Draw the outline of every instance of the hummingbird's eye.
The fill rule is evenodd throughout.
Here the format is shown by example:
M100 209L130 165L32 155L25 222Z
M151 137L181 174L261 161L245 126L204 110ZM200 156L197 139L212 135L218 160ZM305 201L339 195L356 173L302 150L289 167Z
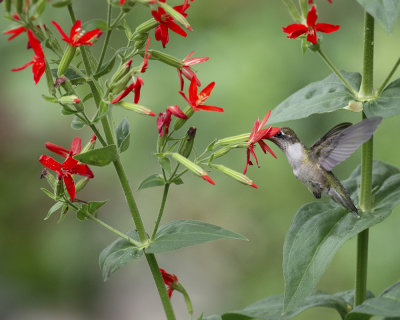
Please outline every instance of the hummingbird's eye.
M280 130L276 135L276 137L281 137L282 136L282 132Z

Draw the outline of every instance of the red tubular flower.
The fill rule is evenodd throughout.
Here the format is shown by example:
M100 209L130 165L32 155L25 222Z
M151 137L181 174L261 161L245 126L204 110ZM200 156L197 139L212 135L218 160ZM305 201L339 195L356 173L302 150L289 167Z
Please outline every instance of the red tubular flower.
M159 134L160 138L161 137L165 134L166 135L168 135L169 127L171 120L172 115L182 119L187 119L187 118L186 114L176 105L172 105L174 106L167 107L166 112L159 113L157 120L157 127Z
M16 28L8 30L8 31L3 32L3 34L7 34L12 35L8 38L8 42L9 41L13 39L26 31L26 28L23 26Z
M45 146L49 150L67 159L61 164L52 158L46 155L40 155L39 162L47 168L56 172L59 180L63 179L65 185L72 202L74 201L75 197L75 184L72 175L77 174L89 178L93 178L94 175L90 169L86 164L79 164L79 162L72 157L78 154L81 152L81 140L78 136L72 142L70 150L66 150L66 149L60 146L47 142Z
M120 5L122 6L124 4L125 0L120 0Z
M267 150L272 156L276 158L275 154L273 152L267 144L262 140L276 135L280 131L280 127L272 127L270 126L264 129L263 128L267 121L270 115L271 111L268 112L260 123L259 119L257 119L254 125L248 141L247 158L245 167L243 173L246 174L248 165L254 165L250 160L250 153L252 154L256 161L257 166L259 167L258 160L255 153L254 148L255 144L258 143L265 154L266 154Z
M148 50L151 38L149 37L147 41L146 47L143 60L142 66L140 70L141 73L144 73L147 69L148 63L149 57L150 59L151 54L148 54Z
M160 268L160 271L163 278L163 280L167 287L167 290L169 298L171 298L172 294L175 289L176 284L178 283L178 279L176 275L167 273L165 270Z
M313 0L308 0L308 4L313 4ZM328 0L328 2L332 4L332 0Z
M187 56L182 60L182 67L178 69L178 75L180 79L181 91L183 90L184 86L184 81L182 75L184 76L190 81L194 78L198 87L200 87L201 83L194 72L192 71L190 67L195 64L203 62L209 60L209 57L204 57L190 58L194 53L194 51Z
M66 42L72 46L75 47L83 45L90 45L94 44L90 41L95 37L98 38L101 34L102 33L100 29L95 29L82 34L81 25L81 20L77 20L71 29L70 34L68 37L58 24L54 21L52 21L53 24L57 29L61 35L62 36L62 40Z
M46 67L44 55L40 42L36 37L33 32L29 29L27 32L28 34L28 38L30 46L33 50L35 54L33 57L32 61L29 62L22 66L21 67L12 69L12 71L19 71L24 69L30 65L32 65L32 70L34 77L35 84L37 84L45 71Z
M189 104L190 104L194 111L202 110L209 111L224 112L223 108L218 107L214 106L205 105L203 104L209 97L215 85L215 82L213 82L208 85L198 94L197 83L196 85L196 80L193 76L189 89L189 98L187 98L185 94L181 91L179 92Z
M132 91L134 90L135 95L134 98L134 102L136 105L139 101L140 97L140 92L141 88L144 83L142 78L141 77L137 77L136 81L133 81L131 85L130 85L116 98L112 101L111 100L111 105L120 101L125 97Z
M169 38L168 29L186 38L187 34L178 24L175 23L173 18L168 14L166 12L163 8L159 7L157 11L152 11L152 14L155 20L159 22L159 26L156 27L155 32L155 37L157 41L161 41L163 47L165 48L166 44L169 42ZM188 4L188 0L185 0L183 5L173 7L176 11L180 13L185 17L188 15L184 12L191 6ZM160 2L165 2L165 0L160 0ZM193 31L192 30L189 26L189 30Z
M287 38L295 39L296 38L303 34L307 35L307 41L312 42L310 43L317 44L317 36L316 32L331 33L337 31L340 27L339 25L335 25L324 23L315 23L318 17L316 12L315 5L310 10L307 15L307 25L301 24L291 24L286 27L282 27L283 33L288 33Z

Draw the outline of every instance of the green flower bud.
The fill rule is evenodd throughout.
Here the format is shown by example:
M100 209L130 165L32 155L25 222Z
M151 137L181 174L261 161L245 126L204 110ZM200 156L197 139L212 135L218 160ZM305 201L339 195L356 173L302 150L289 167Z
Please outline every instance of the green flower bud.
M225 174L233 178L241 183L252 186L254 188L258 188L253 182L252 180L243 174L234 170L231 169L223 165L216 164L212 164L211 167L216 169Z
M83 190L83 189L87 184L89 182L89 178L85 177L81 179L75 184L76 193L80 192L79 191Z
M176 119L175 123L174 124L174 130L177 130L181 128L184 124L194 113L194 111L192 107L191 106L187 106L183 111L187 117L187 119L184 119L180 118Z
M216 142L214 146L228 145L232 144L245 143L249 140L250 134L251 133L244 133L246 134L242 134L225 138L216 141ZM247 147L247 144L246 145Z
M165 63L172 66L176 68L181 68L182 66L182 60L179 59L172 56L156 50L150 50L147 52L151 53L151 59L155 59ZM142 55L145 53L139 53Z
M195 175L199 176L208 182L214 185L215 185L215 183L208 175L205 170L185 157L178 153L171 153L172 157L178 162L194 173Z
M11 11L11 0L5 0L5 7L7 12L10 13Z
M140 25L135 29L135 33L146 33L156 27L159 23L153 18L151 18Z
M134 111L138 113L153 116L155 116L155 114L149 109L141 105L136 104L132 103L124 102L125 101L121 101L116 103L113 105L118 105L123 107L129 110Z
M196 127L190 127L185 136L181 141L178 151L178 153L182 155L187 158L188 158L193 148L194 140L196 133Z
M64 53L64 54L60 62L57 73L58 77L60 77L64 75L68 68L74 56L76 51L76 47L71 45L69 45Z
M131 59L125 63L120 65L120 66L112 77L111 82L112 83L118 82L120 80L126 75L127 75L131 68L132 63L132 59Z

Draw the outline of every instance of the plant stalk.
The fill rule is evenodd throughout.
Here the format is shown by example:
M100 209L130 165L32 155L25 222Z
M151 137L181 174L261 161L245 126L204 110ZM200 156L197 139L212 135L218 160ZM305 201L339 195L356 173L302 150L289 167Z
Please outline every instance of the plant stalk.
M155 237L156 233L157 233L160 222L164 211L166 201L169 189L170 184L168 183L166 183L164 187L164 190L161 204L159 212L154 228L151 238L151 242Z
M380 94L386 86L389 81L397 69L400 64L400 58L398 58L398 59L390 72L383 83L382 84L378 90L376 94L376 96L379 96Z
M374 18L366 12L365 14L364 35L364 51L363 70L362 81L360 89L360 95L365 97L373 95L373 66L374 44ZM356 306L360 304L366 299L367 287L368 246L369 230L367 229L358 234L357 239L357 258L356 269L355 290L354 305ZM372 172L373 150L373 137L362 145L361 177L360 198L360 206L361 210L370 214L372 214L367 212L372 208ZM363 112L363 119L367 118Z

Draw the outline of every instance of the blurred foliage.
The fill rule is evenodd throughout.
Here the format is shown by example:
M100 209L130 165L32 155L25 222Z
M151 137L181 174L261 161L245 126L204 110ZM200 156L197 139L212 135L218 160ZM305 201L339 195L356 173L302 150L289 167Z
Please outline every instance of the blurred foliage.
M44 184L39 178L42 167L37 160L45 152L44 143L50 141L67 147L77 134L85 141L91 136L89 130L75 131L70 128L70 118L61 116L59 108L40 98L46 89L44 80L35 87L30 70L14 73L9 69L22 65L32 57L26 50L26 38L22 35L9 43L4 35L0 42L0 72L3 76L0 85L1 182L0 223L0 319L163 319L163 311L147 266L142 262L132 264L111 277L110 281L103 283L98 265L98 253L116 237L88 221L82 222L70 215L59 225L55 217L43 222L51 201L38 190ZM159 262L162 267L177 275L191 295L196 313L212 314L240 308L260 299L283 292L283 279L281 269L283 240L293 215L300 205L313 200L312 195L294 177L284 155L277 150L278 160L260 155L261 169L252 166L247 173L259 187L258 191L234 182L221 174L212 177L218 185L212 186L195 177L186 176L184 186L172 186L163 222L179 219L196 219L222 226L246 236L251 242L240 242L225 240L159 255ZM280 1L244 0L219 1L195 0L188 13L193 30L186 39L173 34L165 52L182 58L194 50L197 56L209 56L211 60L196 67L203 86L214 80L217 84L207 103L225 108L225 114L199 112L190 124L196 124L198 142L205 147L211 140L250 131L256 118L261 117L289 95L309 83L326 77L330 72L317 55L307 52L303 57L299 41L286 39L280 28L293 22ZM333 5L324 0L316 0L321 21L341 25L339 32L324 36L324 50L340 69L361 72L363 11L356 1L335 0ZM377 294L399 278L400 252L393 247L397 240L400 212L398 207L388 220L374 228L370 235L369 289ZM127 115L132 130L131 147L122 157L135 190L143 179L158 170L157 160L153 155L157 140L156 119L126 113L116 108L115 122ZM100 217L124 231L130 229L132 225L120 187L111 167L94 169L96 177L78 198L93 200L110 200L100 211ZM185 105L178 93L179 81L175 70L151 60L145 76L141 103L157 113L174 104ZM353 238L340 250L318 287L330 293L353 288L355 265L355 242ZM332 126L343 121L359 122L360 115L345 110L285 124L292 127L305 144L311 144ZM375 39L376 52L375 83L377 88L398 58L400 30L398 24L392 34L387 34L377 23ZM383 121L375 136L375 157L400 167L398 146L399 118L395 117ZM153 227L161 196L161 188L135 192L147 228ZM106 1L72 1L82 21L106 15ZM299 315L295 319L338 319L334 310L314 309ZM359 151L334 171L343 181L360 162ZM239 171L245 165L245 151L235 150L222 160ZM64 26L71 24L64 11L51 8L46 14L48 26L52 18ZM148 9L139 7L129 16L128 23L133 26L149 17ZM186 318L184 300L177 293L172 299L179 319ZM124 44L123 35L115 33L111 45L116 48ZM8 29L8 21L1 19L0 30ZM162 49L158 42L155 49Z

